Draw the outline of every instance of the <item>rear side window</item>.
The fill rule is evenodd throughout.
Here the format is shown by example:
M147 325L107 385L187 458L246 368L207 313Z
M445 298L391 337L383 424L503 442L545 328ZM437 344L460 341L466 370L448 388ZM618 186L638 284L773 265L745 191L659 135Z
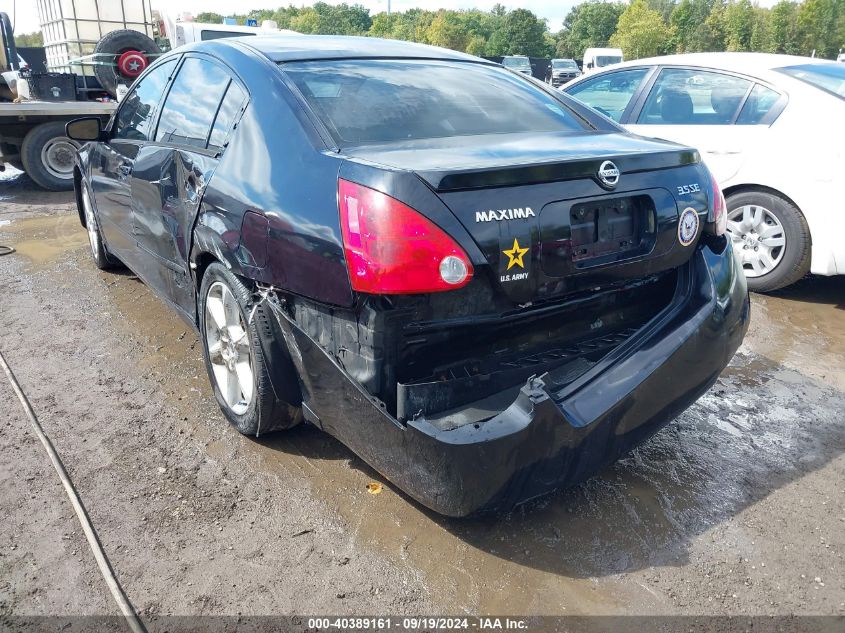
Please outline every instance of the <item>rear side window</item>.
M205 59L189 57L183 63L166 98L161 114L155 139L158 142L202 148L206 147L208 137L217 112L230 81L230 75L220 66Z
M845 64L840 63L815 63L786 67L778 69L780 72L805 82L845 100Z
M245 93L236 82L232 81L229 85L218 112L209 138L208 149L216 151L222 151L230 130L239 112L246 97Z
M724 125L733 123L739 108L752 85L751 81L723 73L670 68L662 70L653 87L638 120L640 124L696 125Z
M571 95L587 105L596 109L618 123L645 76L649 72L650 68L637 68L635 69L614 72L586 80L566 90Z
M738 124L756 124L760 123L779 99L781 95L775 91L759 84L756 84L749 95L736 122Z
M586 127L563 103L529 81L499 67L463 62L377 59L287 63L282 68L299 89L311 108L333 135L338 145L397 142L405 140L477 135L537 132L582 131Z
M163 63L150 71L123 100L117 114L113 128L113 138L121 139L146 140L152 124L152 118L163 93L168 80L175 67L176 59Z

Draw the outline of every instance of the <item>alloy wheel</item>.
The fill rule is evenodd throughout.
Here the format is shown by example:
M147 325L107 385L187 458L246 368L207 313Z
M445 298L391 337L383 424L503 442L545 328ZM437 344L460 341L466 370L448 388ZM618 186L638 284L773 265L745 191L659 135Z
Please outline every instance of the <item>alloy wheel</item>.
M209 287L205 303L205 340L216 384L228 407L237 415L243 415L247 410L253 398L255 384L251 349L248 332L239 306L232 292L226 284L218 281Z
M83 199L83 207L86 221L86 225L92 256L96 260L99 254L98 243L99 237L97 224L87 189L83 189L82 197Z

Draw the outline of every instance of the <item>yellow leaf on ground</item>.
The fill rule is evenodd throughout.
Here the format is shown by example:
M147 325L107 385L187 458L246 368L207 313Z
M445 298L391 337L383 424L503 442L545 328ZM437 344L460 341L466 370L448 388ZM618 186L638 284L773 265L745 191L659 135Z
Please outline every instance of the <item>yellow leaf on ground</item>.
M374 495L381 493L383 488L382 484L376 482L372 482L367 484L366 488L369 493Z

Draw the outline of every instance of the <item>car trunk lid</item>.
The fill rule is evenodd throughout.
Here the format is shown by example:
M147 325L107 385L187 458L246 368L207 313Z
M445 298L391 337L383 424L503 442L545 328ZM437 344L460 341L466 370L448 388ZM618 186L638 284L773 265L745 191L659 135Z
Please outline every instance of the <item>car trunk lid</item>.
M687 260L692 250L678 241L678 218L685 208L692 207L704 223L708 207L705 181L695 150L621 133L586 133L528 134L439 139L350 150L350 157L413 172L435 192L467 230L484 255L493 284L513 302L522 304L645 276L673 268ZM599 172L610 160L621 173L615 186L602 182Z

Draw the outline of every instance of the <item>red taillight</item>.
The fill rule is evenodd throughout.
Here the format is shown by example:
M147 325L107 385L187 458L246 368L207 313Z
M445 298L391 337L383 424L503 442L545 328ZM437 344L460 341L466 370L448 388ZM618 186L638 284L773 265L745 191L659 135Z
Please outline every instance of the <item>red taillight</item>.
M465 286L472 278L473 268L467 256L458 244L442 230L412 208L385 194L355 183L338 179L338 198L345 255L353 289L360 292L376 294L412 294L451 290Z
M709 231L718 236L726 234L727 214L727 210L725 198L715 178L711 172L710 176L711 182L711 192L713 209L708 224Z

